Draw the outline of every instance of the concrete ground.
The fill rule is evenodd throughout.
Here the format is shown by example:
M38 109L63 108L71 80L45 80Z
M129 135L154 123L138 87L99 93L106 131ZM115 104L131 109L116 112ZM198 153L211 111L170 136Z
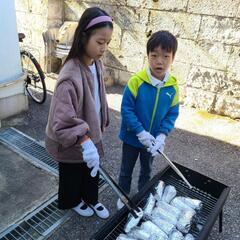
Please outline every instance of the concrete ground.
M18 222L24 216L31 212L38 206L45 202L51 197L56 194L57 190L57 178L50 173L36 167L9 149L4 145L0 143L0 161L1 165L0 172L0 218L0 233L5 229L14 223Z
M171 159L185 166L223 183L231 187L231 191L224 208L223 219L223 231L220 235L218 232L218 220L215 224L208 239L213 240L240 240L239 228L240 222L240 160L240 137L240 122L194 110L182 106L180 116L176 124L176 128L168 138L166 143L165 152ZM107 89L110 109L111 124L104 135L104 141L106 157L103 164L105 168L116 180L119 173L121 154L121 143L118 138L118 132L120 125L120 116L119 109L123 87L112 87ZM40 141L44 141L44 131L46 124L49 105L51 98L51 92L49 92L48 99L43 105L38 105L30 101L29 111L1 122L3 126L9 125L14 126L21 131ZM93 217L86 219L74 214L72 218L50 235L48 239L53 240L86 240L94 233L99 230L106 221ZM108 207L112 216L116 211L116 202L117 196L109 187L100 196L100 200ZM166 164L163 159L156 159L154 163L153 174L162 169ZM136 192L136 185L139 168L137 164L133 179L132 194ZM48 89L52 90L54 85L54 80L47 79Z

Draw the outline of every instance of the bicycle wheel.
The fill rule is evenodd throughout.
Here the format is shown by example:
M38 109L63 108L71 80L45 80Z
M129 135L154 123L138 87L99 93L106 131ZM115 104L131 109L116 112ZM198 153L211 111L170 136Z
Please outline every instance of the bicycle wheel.
M25 86L26 90L33 100L37 103L42 104L46 99L47 94L46 93L45 77L43 72L39 64L32 54L30 52L23 50L21 50L21 60L23 69L25 70L27 74L27 78L25 82Z

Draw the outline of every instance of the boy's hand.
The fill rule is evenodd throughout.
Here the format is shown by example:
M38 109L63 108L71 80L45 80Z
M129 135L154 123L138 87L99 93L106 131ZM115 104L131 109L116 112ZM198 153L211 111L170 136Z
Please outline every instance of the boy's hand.
M161 152L165 151L164 150L165 142L166 135L165 134L161 134L158 136L157 137L155 141L155 145L151 147L148 148L148 150L152 155L154 157L161 154L158 153L158 149Z
M91 176L94 177L96 176L99 168L99 155L97 149L91 139L89 138L88 140L84 141L81 145L83 149L83 161L86 162L88 168L93 168L91 172Z
M138 139L144 146L149 148L152 147L152 142L155 142L155 138L148 132L144 130L144 131L141 132L137 134Z

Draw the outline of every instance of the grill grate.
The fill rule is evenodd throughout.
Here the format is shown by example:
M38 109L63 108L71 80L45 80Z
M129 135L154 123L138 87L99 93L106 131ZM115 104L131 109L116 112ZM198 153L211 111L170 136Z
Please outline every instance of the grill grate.
M190 189L169 166L159 173L137 194L132 199L135 204L143 208L145 204L150 192L154 192L154 188L159 180L163 180L166 185L172 185L176 188L178 196L182 196L194 198L201 200L203 203L203 207L194 218L193 223L189 232L198 240L205 240L209 234L211 229L215 222L218 215L219 215L219 231L222 231L222 209L230 190L229 187L192 170L175 163L188 179L188 181L192 183L194 187ZM124 232L124 227L127 221L129 210L125 207L119 211L95 234L90 238L93 240L115 240L119 234Z
M42 239L45 237L54 229L67 219L71 215L71 211L62 211L57 208L57 196L55 196L40 207L26 217L18 224L12 226L0 234L0 240L31 240Z
M5 144L13 150L32 163L45 169L56 175L58 175L58 163L49 155L44 146L43 147L40 143L28 136L14 128L8 128L0 131L0 141ZM99 187L103 187L106 183L100 174L99 185Z
M190 232L194 237L198 236L201 229L197 228L200 226L204 226L206 222L209 215L211 211L214 207L217 201L218 200L207 193L206 193L200 190L201 189L194 188L190 190L186 184L181 180L176 179L174 176L169 176L166 178L162 177L162 179L167 185L171 185L175 186L176 189L179 196L186 196L199 199L203 202L203 208L197 215L190 231ZM124 218L115 227L104 239L105 240L115 240L120 233L122 233L127 220L127 213ZM150 192L154 189L152 187L151 190L141 200L138 204L141 208L145 206L144 205Z

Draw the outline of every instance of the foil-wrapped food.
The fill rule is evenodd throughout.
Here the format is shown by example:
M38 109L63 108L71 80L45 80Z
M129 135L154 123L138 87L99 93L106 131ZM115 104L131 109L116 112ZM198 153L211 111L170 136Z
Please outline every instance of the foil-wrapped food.
M131 214L129 214L126 225L125 224L124 230L126 233L130 232L132 228L136 227L142 218L143 216L143 212L139 207L139 212L136 213L138 217L136 218Z
M176 230L172 232L169 236L169 240L184 240L184 238L183 234L179 231Z
M152 218L156 218L159 217L164 220L174 225L176 225L178 220L178 217L167 210L161 207L157 207L153 209L151 216Z
M143 207L143 212L145 216L150 217L153 209L155 205L156 200L155 199L152 193L151 192L148 198L144 208Z
M163 192L164 190L165 184L164 182L160 180L158 184L155 188L155 194L154 196L157 201L161 201L162 199Z
M132 238L125 234L121 234L115 239L118 240L138 240L136 238Z
M184 212L184 213L179 219L177 223L177 229L183 233L188 233L191 227L192 221L195 214L193 211L188 211L188 210Z
M117 240L188 240L194 240L195 238L189 232L191 228L193 220L196 221L197 218L195 216L202 207L202 202L199 200L181 196L177 196L177 191L175 187L170 185L165 186L164 181L160 181L155 188L154 196L151 192L142 211L138 212L138 218L135 218L130 214L124 229L125 233L118 236Z
M160 217L155 216L154 218L151 218L151 221L156 225L163 231L168 235L170 235L175 229L176 231L176 226L173 224L165 220L164 220Z
M195 239L192 234L189 234L189 233L185 235L184 240L195 240Z
M163 192L161 200L164 202L170 203L171 201L177 194L176 188L173 186L169 185L164 188L164 192Z
M161 208L167 211L178 218L180 215L182 211L182 210L165 202L161 201L157 203L157 207L160 208Z
M127 235L132 238L134 238L140 240L148 240L150 238L151 234L142 229L138 227L136 227L132 229Z
M150 233L151 236L154 236L158 238L158 239L167 240L168 240L168 238L167 234L163 231L156 225L152 222L151 221L147 221L142 223L140 228L149 233Z
M187 204L185 202L183 197L178 197L180 196L176 197L172 200L170 204L178 209L182 210L183 211L191 211L195 213L197 212L191 207Z

